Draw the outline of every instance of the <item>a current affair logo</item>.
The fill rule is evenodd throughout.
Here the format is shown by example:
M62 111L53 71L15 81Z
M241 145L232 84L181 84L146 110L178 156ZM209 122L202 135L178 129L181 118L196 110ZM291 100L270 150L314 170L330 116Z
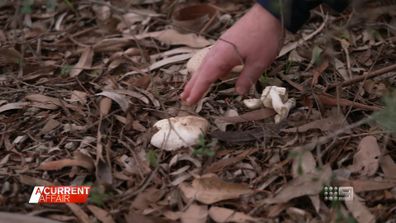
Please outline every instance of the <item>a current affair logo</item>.
M86 203L88 198L89 193L91 188L90 186L35 186L32 193L30 198L29 203Z

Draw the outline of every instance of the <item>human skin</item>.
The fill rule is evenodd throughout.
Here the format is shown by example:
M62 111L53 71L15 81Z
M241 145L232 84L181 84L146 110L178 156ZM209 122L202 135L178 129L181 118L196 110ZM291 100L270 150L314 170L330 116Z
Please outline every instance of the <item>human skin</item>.
M213 83L220 78L228 75L232 68L238 65L243 61L244 67L236 83L236 92L241 95L246 94L254 83L258 80L264 70L271 64L278 54L282 43L283 28L279 20L271 14L259 4L255 4L248 12L229 29L224 33L211 49L196 72L192 74L191 78L185 86L183 93L181 95L181 99L188 105L192 105L198 102Z

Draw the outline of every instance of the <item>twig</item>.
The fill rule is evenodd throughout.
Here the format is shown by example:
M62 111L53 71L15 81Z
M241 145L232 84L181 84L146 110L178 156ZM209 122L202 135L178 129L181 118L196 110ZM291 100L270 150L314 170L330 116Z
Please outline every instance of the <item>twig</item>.
M386 67L382 68L379 69L369 73L367 73L358 77L339 83L332 84L327 88L330 89L337 87L342 87L354 84L355 83L362 81L366 79L373 78L385 74L394 70L396 70L396 64L393 64Z

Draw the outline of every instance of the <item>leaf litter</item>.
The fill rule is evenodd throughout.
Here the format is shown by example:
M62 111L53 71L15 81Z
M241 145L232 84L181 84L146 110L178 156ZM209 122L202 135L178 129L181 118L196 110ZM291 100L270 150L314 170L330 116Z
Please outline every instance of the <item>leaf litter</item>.
M171 18L173 11L187 5L172 0L154 1L113 1L47 1L55 3L52 9L41 1L35 1L24 8L23 4L2 3L0 21L3 28L0 32L0 201L0 221L47 222L322 222L346 221L353 217L358 223L395 221L396 181L396 146L393 105L396 72L393 63L395 34L387 24L395 16L390 1L371 1L365 10L372 9L368 21L348 11L338 18L325 8L314 9L313 19L296 34L286 33L284 46L278 57L247 97L236 97L231 84L219 81L197 108L185 109L178 98L187 79L186 62L198 51L213 44L216 39L252 5L251 1L203 1L219 9L219 19L206 20L201 33L183 32ZM156 132L152 127L158 120L172 117L183 112L210 120L209 134L199 139L199 146L175 151L161 151L150 145L150 138ZM71 204L47 207L27 204L34 185L93 185L89 203L85 205ZM254 98L275 78L280 79L278 87L286 87L290 96L297 99L297 107L290 111L289 118L279 125L273 125L273 109L246 110L243 99ZM322 188L326 186L353 186L355 200L335 204L324 199ZM367 120L376 110L382 110L374 116L378 123ZM194 21L186 21L189 28Z

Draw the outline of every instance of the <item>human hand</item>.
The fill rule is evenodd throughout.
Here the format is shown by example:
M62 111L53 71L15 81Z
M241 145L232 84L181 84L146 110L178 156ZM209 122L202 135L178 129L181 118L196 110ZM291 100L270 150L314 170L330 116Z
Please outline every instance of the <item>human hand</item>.
M255 4L240 20L224 33L211 49L196 72L192 74L192 77L186 85L180 98L190 105L197 103L209 88L211 84L218 79L227 75L236 66L244 62L244 67L236 83L236 92L242 95L248 92L250 88L258 79L266 67L268 67L276 57L280 49L282 42L282 25L277 19L259 4Z

